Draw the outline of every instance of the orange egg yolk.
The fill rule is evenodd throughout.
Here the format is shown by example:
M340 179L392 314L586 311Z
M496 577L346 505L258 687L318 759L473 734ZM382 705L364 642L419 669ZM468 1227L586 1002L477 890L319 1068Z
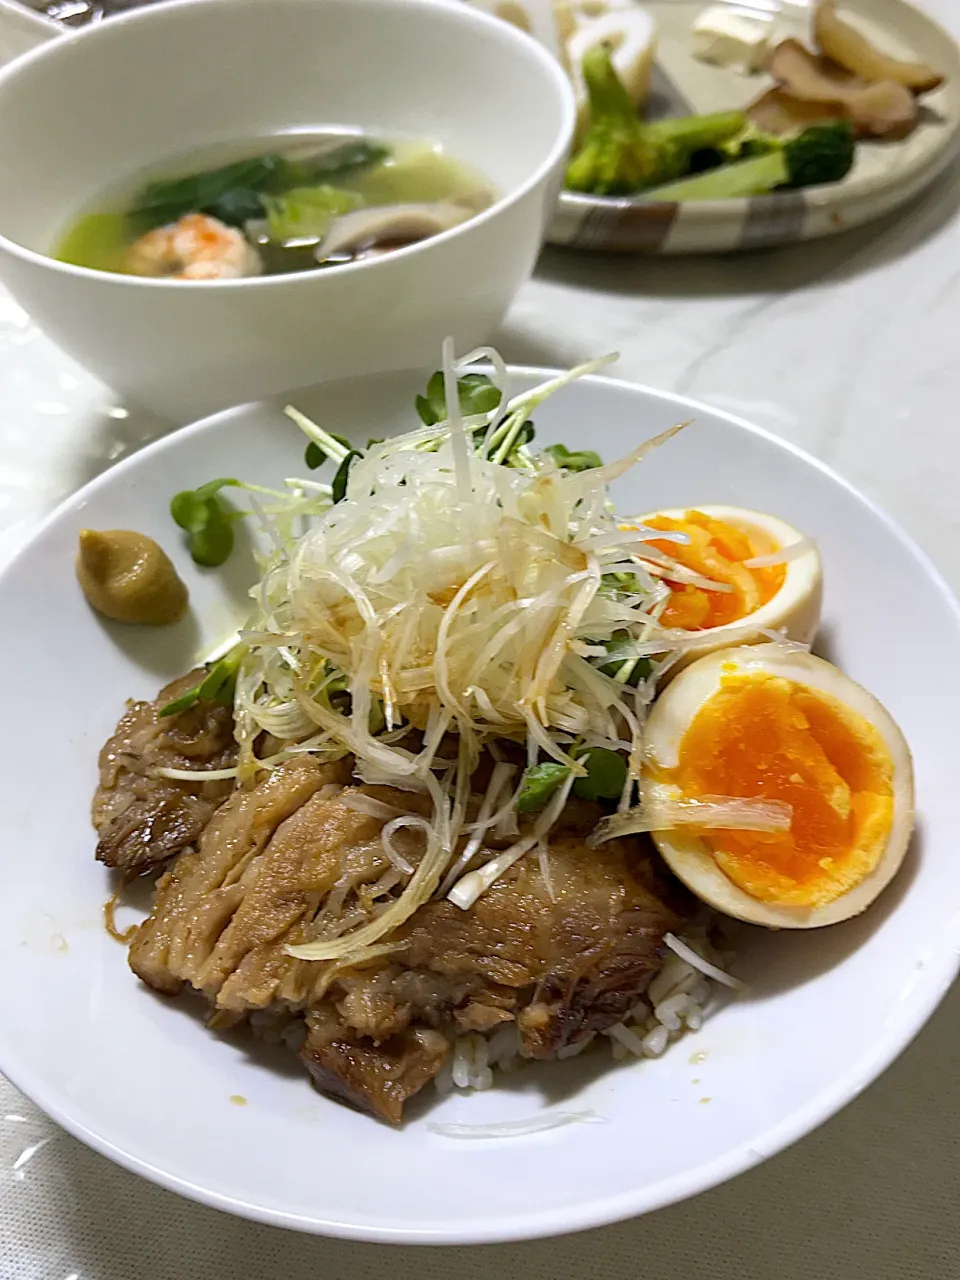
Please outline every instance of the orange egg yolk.
M645 522L652 529L684 533L690 540L684 544L665 541L650 544L674 561L704 577L732 588L724 591L710 591L697 586L673 581L664 575L673 592L660 619L665 626L693 631L706 630L739 621L766 604L781 589L786 573L784 564L759 568L746 568L742 562L778 549L771 540L755 535L751 537L737 527L694 510L687 510L682 519L659 515Z
M874 727L837 700L781 677L727 674L716 692L701 708L681 741L678 765L671 778L689 798L709 795L774 799L793 806L790 832L772 833L716 830L700 832L722 871L745 892L760 901L783 906L818 907L832 901L858 883L877 865L885 848L893 817L893 762L885 742Z

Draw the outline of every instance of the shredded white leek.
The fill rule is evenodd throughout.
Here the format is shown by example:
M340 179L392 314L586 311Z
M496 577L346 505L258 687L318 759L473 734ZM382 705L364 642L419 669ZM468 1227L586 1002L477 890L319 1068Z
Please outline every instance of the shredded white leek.
M341 796L341 802L345 808L385 821L391 820L403 816L407 816L407 811L385 803L375 798L359 792L350 792Z
M811 643L790 639L787 635L785 629L778 629L760 628L758 634L776 645L786 652L810 652Z
M265 764L307 751L323 762L353 756L355 774L364 781L418 794L417 812L347 792L345 805L384 821L381 845L398 893L357 918L343 885L326 902L311 939L289 951L299 958L348 965L380 954L383 940L438 891L464 909L532 849L550 886L549 836L583 767L578 754L587 745L622 751L630 762L617 813L595 832L596 841L652 827L650 798L634 806L644 760L643 723L660 675L684 653L711 639L663 627L659 620L670 593L663 576L721 592L731 589L676 565L662 547L683 537L620 522L608 500L608 485L687 424L671 428L607 465L576 472L522 443L530 414L551 394L614 359L604 356L510 398L505 365L495 351L483 347L457 360L449 342L443 353L446 420L370 445L356 457L328 430L291 408L286 413L341 471L346 494L334 504L330 485L290 478L284 490L261 490L252 504L271 547L253 598L254 614L241 636L247 650L237 676L235 708L241 782ZM689 802L660 802L658 822L784 830L784 805L713 800ZM506 739L525 749L529 766L546 759L567 767L568 774L539 813L517 816L522 776L496 749ZM477 359L488 360L501 397L496 410L464 416L456 379ZM472 797L472 781L484 752L495 760L486 794ZM258 762L253 747L263 731L278 739L280 751ZM193 780L233 775L168 770L168 776ZM485 840L512 841L492 858L484 850ZM402 852L395 837L407 830Z
M209 781L231 780L236 778L238 771L236 767L208 770L189 770L158 766L153 771L153 776L176 781L184 781L198 784ZM262 767L268 767L268 762L260 761Z
M528 851L542 842L563 811L576 778L571 772L534 824L531 832L477 870L469 873L460 880L447 895L448 899L463 909L471 908L478 898Z
M784 546L770 553L753 557L743 561L743 567L749 569L771 567L791 562L816 549L816 542L810 538L802 538L792 543Z
M724 829L774 833L790 831L793 814L792 806L782 801L758 798L711 796L690 797L682 794L677 788L646 782L640 787L640 804L602 819L589 837L589 844L596 846L609 840L633 834L672 830L683 826L717 830Z
M704 958L691 946L672 933L666 933L664 937L664 944L680 958L707 977L731 989L738 990L744 990L746 984Z
M263 730L291 749L308 740L321 761L354 755L356 773L367 781L426 792L433 805L428 819L410 819L388 805L376 812L391 824L423 828L425 852L415 867L387 836L384 851L409 881L381 915L338 938L303 944L295 954L313 959L358 960L442 885L464 906L529 849L542 846L581 767L568 751L571 741L627 743L633 760L641 757L635 703L652 699L583 659L571 680L575 645L611 646L615 635L656 644L656 615L666 593L637 560L653 533L644 529L623 531L607 501L607 485L680 428L671 428L621 460L591 471L572 472L516 443L528 417L548 396L615 357L601 357L509 399L505 366L495 352L483 348L458 361L446 343L443 364L447 420L373 445L351 462L344 500L334 504L325 486L290 479L290 497L266 492L254 506L272 549L253 597L257 610L243 636L249 650L238 675L235 704L242 780L258 767L252 747ZM504 737L526 744L532 762L542 755L571 767L571 778L525 834L518 833L512 764L494 770L496 785L471 813L470 782L482 752ZM456 379L475 357L489 359L503 395L495 412L463 418ZM288 414L337 466L349 452L329 431L290 408ZM516 831L514 845L475 872L469 870L488 831L500 836ZM442 760L448 734L458 741L456 762Z

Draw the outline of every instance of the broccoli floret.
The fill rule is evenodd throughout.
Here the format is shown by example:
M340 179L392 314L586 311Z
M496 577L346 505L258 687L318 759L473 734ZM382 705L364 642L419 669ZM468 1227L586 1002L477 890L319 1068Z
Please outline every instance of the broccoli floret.
M854 133L848 121L838 121L809 127L793 138L779 139L766 135L755 135L749 139L749 146L766 151L685 180L667 184L645 193L650 200L679 202L742 198L767 194L779 188L798 188L839 182L850 172L855 156Z
M613 66L608 48L601 44L589 49L583 60L583 73L589 99L590 123L585 139L568 166L566 184L571 190L598 195L629 195L653 185L675 180L686 174L693 154L743 131L747 121L740 111L643 124Z
M837 121L827 124L811 126L784 144L789 187L798 188L839 182L851 171L855 156L855 140L852 125L847 121Z

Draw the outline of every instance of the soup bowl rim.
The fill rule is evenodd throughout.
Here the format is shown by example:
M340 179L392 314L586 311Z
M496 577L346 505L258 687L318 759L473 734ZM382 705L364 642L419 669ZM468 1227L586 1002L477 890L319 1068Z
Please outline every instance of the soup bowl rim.
M511 24L469 4L452 4L447 0L375 0L382 7L438 11L469 28L490 30L507 44L519 49L543 70L556 87L560 116L552 145L533 170L511 190L496 197L489 206L458 225L382 255L327 267L318 266L304 271L213 280L186 280L176 277L145 277L81 266L28 247L0 232L0 250L33 266L81 279L110 283L117 288L157 290L181 289L185 284L192 290L240 290L314 287L318 278L375 270L385 262L397 263L477 230L521 202L547 178L570 148L576 121L576 106L572 87L561 65L543 46ZM120 27L150 26L169 11L201 5L233 7L237 0L166 0L110 18L108 24L95 24L38 46L0 69L0 94L36 63L69 57L73 49Z

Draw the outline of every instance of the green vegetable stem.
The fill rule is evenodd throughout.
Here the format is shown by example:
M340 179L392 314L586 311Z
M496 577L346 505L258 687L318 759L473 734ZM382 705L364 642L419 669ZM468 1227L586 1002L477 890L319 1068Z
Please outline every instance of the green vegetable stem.
M209 214L232 226L242 226L248 221L263 217L270 206L270 198L292 194L296 188L310 188L326 192L332 191L335 183L386 158L391 153L385 145L358 138L308 159L298 160L273 153L242 160L218 168L176 178L153 181L144 188L131 214L131 222L139 233L175 221L186 214L196 212ZM306 201L302 198L283 211L299 220L303 215ZM347 192L338 192L339 203L355 207L364 200ZM345 212L343 207L332 212Z
M322 466L331 454L327 451L316 440L311 440L305 449L304 459L307 466L310 470L315 470ZM332 440L342 447L344 455L352 451L352 447L347 439L335 433L325 433ZM338 461L342 461L342 455Z
M158 713L161 718L172 716L190 708L202 700L211 700L228 707L233 705L238 671L247 650L245 645L236 645L224 658L215 663L207 665L207 673L202 681L175 699L165 705Z
M304 177L314 181L321 180L328 183L346 178L389 158L392 151L387 145L364 138L348 141L342 146L303 162Z
M284 159L274 154L234 162L220 168L175 179L153 181L145 187L131 215L132 222L140 232L175 221L189 212L213 213L218 206L222 215L226 207L223 203L230 194L241 190L257 194L276 178Z
M583 73L589 100L590 122L584 141L573 157L567 169L566 184L570 190L604 196L629 195L650 187L678 179L688 172L694 152L715 146L746 129L747 119L743 112L730 112L643 124L624 86L618 78L607 46L600 44L588 50L583 60Z
M781 139L751 135L744 143L747 152L755 152L749 158L646 192L647 200L682 202L752 197L767 194L781 188L800 188L839 182L849 173L855 159L855 141L851 124L845 120L810 126L792 138Z

